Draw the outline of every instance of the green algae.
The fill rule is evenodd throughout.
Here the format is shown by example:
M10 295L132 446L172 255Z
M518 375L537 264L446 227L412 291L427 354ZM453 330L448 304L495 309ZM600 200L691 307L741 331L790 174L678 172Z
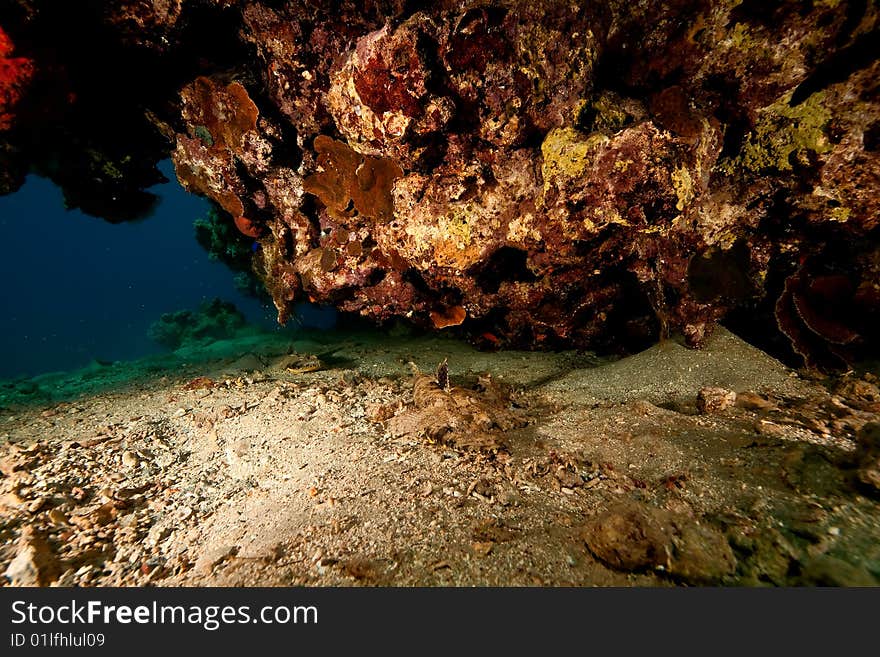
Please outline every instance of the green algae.
M596 151L610 141L608 137L600 133L594 133L586 137L580 132L572 128L558 128L549 132L541 146L542 158L542 171L545 191L549 188L551 179L555 178L572 179L582 177L591 165Z
M729 172L739 168L755 173L792 171L792 156L803 151L810 151L821 154L832 150L825 129L832 117L830 110L824 106L825 92L817 92L799 105L789 106L790 92L775 103L763 109L753 131L748 137L738 158L720 165Z
M677 197L676 209L680 212L684 211L695 195L692 178L689 170L685 167L675 168L671 175L673 187Z
M443 234L451 241L455 242L459 248L464 248L471 244L472 240L472 228L468 211L468 208L453 207L453 210L443 217L441 224ZM474 212L474 217L479 218Z
M636 118L631 107L628 109L624 99L614 92L606 91L591 100L582 100L577 107L575 120L577 125L588 132L601 132L611 134L619 131L634 123Z
M194 135L198 138L209 147L214 145L214 140L209 130L206 126L202 125L198 125L193 128Z

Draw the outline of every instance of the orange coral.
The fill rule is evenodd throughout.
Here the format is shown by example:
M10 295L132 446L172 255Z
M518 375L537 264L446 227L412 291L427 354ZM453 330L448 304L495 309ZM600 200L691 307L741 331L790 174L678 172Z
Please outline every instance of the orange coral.
M466 318L467 314L465 310L462 306L455 306L439 311L430 311L430 317L435 327L439 329L462 324Z
M306 178L303 185L305 191L318 197L334 216L348 216L350 203L360 215L378 221L389 221L393 216L393 201L391 193L393 182L404 174L401 168L394 160L361 155L344 143L320 134L314 141L315 151L319 154L317 164L323 170Z
M254 238L259 238L263 231L262 227L244 216L234 216L234 222L239 231L245 235Z
M343 143L320 134L314 141L314 149L319 155L317 162L322 171L305 178L303 186L304 191L319 197L330 212L336 214L344 214L351 199L351 189L355 186L354 182L357 168L362 161L362 156Z
M246 135L257 132L258 108L240 83L234 82L224 85L202 75L182 90L183 114L189 127L190 136L178 135L174 161L178 177L186 188L209 197L233 217L236 227L245 235L256 238L263 234L263 227L245 216L245 208L242 198L245 191L235 166L235 157L244 158Z

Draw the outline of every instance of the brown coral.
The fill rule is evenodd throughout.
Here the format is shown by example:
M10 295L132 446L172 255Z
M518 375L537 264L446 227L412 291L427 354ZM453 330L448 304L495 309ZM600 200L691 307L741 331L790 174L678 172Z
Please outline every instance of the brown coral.
M429 328L447 327L491 346L633 350L675 330L698 347L721 319L780 330L810 363L832 365L876 350L878 218L880 214L880 110L876 81L880 75L880 9L873 3L652 2L566 3L557 0L417 3L389 0L366 3L272 3L261 0L123 2L97 13L140 58L182 62L179 98L157 98L150 108L155 123L173 140L176 171L186 188L215 200L261 247L253 262L284 320L298 295L383 321L399 315ZM198 18L221 17L223 51L193 52L182 35L204 45L216 36ZM49 12L48 2L29 1Z
M314 141L314 149L318 153L317 164L320 171L303 180L303 190L320 198L331 213L337 216L347 216L352 208L365 218L383 222L389 220L393 214L391 191L394 181L404 174L399 165L388 159L362 155L351 149L346 144L319 134Z

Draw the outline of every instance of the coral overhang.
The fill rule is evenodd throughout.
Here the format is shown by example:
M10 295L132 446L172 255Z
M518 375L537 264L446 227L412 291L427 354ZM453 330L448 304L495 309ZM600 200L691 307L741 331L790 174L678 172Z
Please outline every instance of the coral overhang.
M697 347L721 318L767 328L776 325L809 363L834 365L876 348L880 270L880 131L878 6L864 1L759 3L748 0L582 3L541 0L340 3L197 0L123 2L92 17L136 58L186 62L178 92L150 99L149 117L169 141L177 173L184 186L213 200L243 232L261 242L253 261L284 321L300 297L323 302L382 321L399 316L432 328L452 327L492 346L635 349L674 329ZM208 17L223 19L217 37L236 58L194 58L183 35L210 31ZM8 4L51 12L50 2L4 0ZM19 30L27 34L28 13L22 9Z

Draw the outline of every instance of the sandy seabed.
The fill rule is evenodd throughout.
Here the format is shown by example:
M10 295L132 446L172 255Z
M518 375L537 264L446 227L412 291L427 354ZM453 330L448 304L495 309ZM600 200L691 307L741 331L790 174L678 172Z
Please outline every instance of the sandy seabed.
M16 585L140 586L557 585L591 586L750 585L877 585L880 580L880 503L869 483L876 474L876 437L870 423L880 419L880 392L870 371L819 379L800 375L720 328L702 351L689 350L673 339L621 360L600 360L586 353L481 352L452 339L406 335L350 334L256 335L132 363L116 363L7 383L0 390L0 583ZM449 378L434 373L445 359Z

